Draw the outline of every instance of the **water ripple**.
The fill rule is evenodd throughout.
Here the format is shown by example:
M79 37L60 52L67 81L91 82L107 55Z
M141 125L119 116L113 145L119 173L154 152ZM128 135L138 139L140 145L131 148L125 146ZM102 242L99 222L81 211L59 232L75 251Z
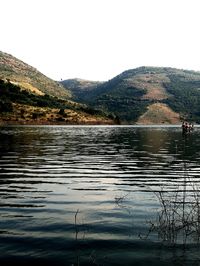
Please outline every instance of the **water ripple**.
M196 186L196 191L200 193L200 159L199 154L200 146L199 129L185 139L180 130L176 128L168 129L150 129L127 127L11 127L9 128L0 128L0 138L4 140L0 144L0 254L0 260L13 253L18 257L25 253L40 257L50 256L49 250L53 250L54 258L58 256L72 258L74 248L77 244L76 233L80 241L87 239L88 247L94 245L97 250L104 248L106 241L112 242L113 248L123 244L128 250L133 246L136 251L142 243L138 240L134 245L139 233L147 230L146 220L153 216L159 205L154 194L161 191L165 193L171 191L192 194L192 186ZM75 223L76 212L78 217ZM40 251L44 250L45 256Z

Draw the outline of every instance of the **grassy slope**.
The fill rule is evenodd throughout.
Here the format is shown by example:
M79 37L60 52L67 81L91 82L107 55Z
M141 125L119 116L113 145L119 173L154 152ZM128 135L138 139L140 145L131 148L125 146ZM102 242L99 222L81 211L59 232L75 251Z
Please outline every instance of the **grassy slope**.
M113 124L113 119L100 112L93 109L88 108L87 106L70 101L57 98L47 95L42 96L34 94L24 90L21 90L21 88L11 83L0 80L0 123L3 124L57 124Z
M72 94L60 84L57 82L52 80L41 73L36 69L32 67L18 59L6 53L4 53L0 51L0 79L9 80L15 84L20 86L20 87L38 94L46 94L54 96L61 98L69 98Z
M175 112L165 104L161 103L155 103L153 104L148 106L148 110L141 116L139 118L137 122L137 124L176 124L180 123L180 116L179 114Z
M66 125L79 125L87 124L85 125L108 124L114 124L113 120L103 116L99 115L92 115L84 111L74 109L66 108L63 113L60 113L60 109L56 108L42 107L32 106L23 104L13 103L12 105L13 111L11 112L1 113L0 118L0 125L16 124L45 125L53 125L57 124Z

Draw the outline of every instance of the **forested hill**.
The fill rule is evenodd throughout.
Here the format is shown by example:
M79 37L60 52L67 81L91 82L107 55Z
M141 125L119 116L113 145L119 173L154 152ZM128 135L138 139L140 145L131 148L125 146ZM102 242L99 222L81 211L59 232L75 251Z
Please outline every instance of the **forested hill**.
M84 86L84 90L79 82L77 87L72 89L69 83L63 81L63 85L67 84L69 90L71 88L72 97L80 102L86 103L105 111L111 112L118 116L123 123L142 123L146 124L171 123L180 123L181 120L186 119L200 123L200 72L170 68L148 67L142 67L134 69L128 70L108 81L91 87Z

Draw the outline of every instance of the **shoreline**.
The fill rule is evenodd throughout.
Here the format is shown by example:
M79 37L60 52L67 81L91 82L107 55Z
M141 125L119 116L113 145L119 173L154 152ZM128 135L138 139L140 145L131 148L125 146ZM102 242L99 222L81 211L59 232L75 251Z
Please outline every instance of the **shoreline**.
M40 126L38 127L47 126L60 126L73 127L89 126L96 127L100 126L105 127L125 127L144 128L179 128L182 130L181 124L124 124L98 123L1 123L0 121L0 127L22 127L31 126L35 127ZM196 127L200 127L198 124L194 126Z
M61 122L55 123L44 123L40 122L36 123L38 122L23 123L7 122L0 122L0 126L66 126L64 125L68 126L73 125L71 126L88 125L92 125L90 126L95 125L93 126L98 125L96 126L101 125L109 125L107 126L112 125L110 126L115 125L117 126L119 124L109 123L94 123L90 122L86 123L65 123Z

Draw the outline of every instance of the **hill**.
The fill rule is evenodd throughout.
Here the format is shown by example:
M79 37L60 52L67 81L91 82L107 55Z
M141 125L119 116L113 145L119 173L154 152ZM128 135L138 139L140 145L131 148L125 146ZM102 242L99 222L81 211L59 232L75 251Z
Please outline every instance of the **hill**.
M83 102L107 112L110 112L119 117L122 122L130 124L135 123L141 123L141 121L145 121L145 123L180 123L181 120L186 119L200 123L200 72L191 71L172 68L146 67L141 67L134 69L128 70L108 81L94 86L87 89L87 87L82 88L80 84L75 88L71 89L71 85L66 83L72 92L74 98L80 102ZM158 110L162 111L162 115L156 120Z
M83 98L87 99L87 94L91 92L92 90L97 88L97 86L98 86L104 83L105 82L91 81L82 79L78 79L76 78L74 79L70 79L62 81L61 82L62 85L66 88L68 88L69 87L72 94L74 100L80 100L78 99Z
M71 92L69 91L57 82L50 79L32 67L18 59L8 54L0 52L0 124L113 124L114 122L113 117L106 114L101 111L90 108L86 104L77 103L71 100Z
M47 77L41 73L35 68L12 56L6 53L0 52L0 80L6 80L14 84L19 86L23 89L27 90L30 92L40 95L48 94L49 95L54 96L65 99L69 99L71 97L71 93L59 83Z
M37 95L21 89L20 87L13 84L4 80L0 80L0 124L114 124L113 117L107 115L100 111L89 108L85 105L66 100L61 99L47 95Z

